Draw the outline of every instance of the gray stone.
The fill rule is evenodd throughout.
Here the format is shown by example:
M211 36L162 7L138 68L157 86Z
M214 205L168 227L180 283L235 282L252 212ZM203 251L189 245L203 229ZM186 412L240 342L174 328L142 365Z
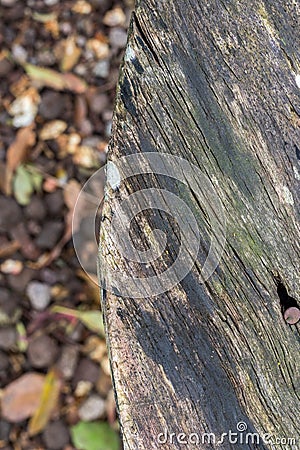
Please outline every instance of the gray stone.
M78 411L78 414L81 420L86 421L92 421L101 418L105 415L106 410L106 406L105 402L101 397L96 394L93 394L85 400L80 407Z
M50 302L51 298L51 291L50 287L46 284L36 281L31 281L28 285L26 292L32 306L35 310L42 311L46 309Z
M99 61L95 66L93 70L95 76L101 78L107 78L109 74L110 65L108 60L101 60L103 61Z
M66 380L70 380L73 376L77 365L78 359L78 349L74 346L69 345L65 345L62 349L62 352L60 358L58 362L58 367L61 371L63 376Z
M16 331L14 327L6 327L4 328L0 328L0 348L4 350L9 350L13 348L16 342L17 338L17 336Z
M126 46L127 38L127 32L122 28L111 28L109 35L110 42L113 48L114 47L119 48L123 48Z
M53 339L46 335L42 335L30 341L28 346L27 353L29 361L33 367L38 368L47 368L51 366L55 361L59 351L56 343Z
M46 445L46 448L50 450L59 450L64 448L69 442L69 438L70 438L68 429L62 420L51 423L49 423L46 427L43 433L43 439Z

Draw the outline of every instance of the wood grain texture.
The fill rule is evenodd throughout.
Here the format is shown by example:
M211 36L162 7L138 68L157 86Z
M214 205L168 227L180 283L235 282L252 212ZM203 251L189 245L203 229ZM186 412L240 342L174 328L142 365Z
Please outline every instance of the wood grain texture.
M299 270L300 90L294 79L300 71L300 19L299 3L292 0L213 0L206 2L195 0L139 0L133 15L125 60L121 70L115 109L109 159L116 162L121 156L149 152L167 153L180 156L201 169L210 179L225 209L227 221L227 242L220 264L210 279L203 284L200 271L209 249L209 226L205 212L191 191L170 178L146 175L129 178L106 197L99 250L116 270L145 277L168 266L177 255L181 237L174 217L155 210L139 215L132 225L132 234L137 245L146 250L150 245L146 230L154 227L164 230L168 237L168 250L150 269L138 264L133 265L118 255L115 243L118 237L111 233L110 225L115 209L132 193L146 187L165 188L182 197L197 219L201 238L199 255L191 272L174 288L156 297L126 298L104 290L102 299L115 389L125 449L179 449L183 448L262 449L296 449L300 447L299 419L300 411L299 326L289 327L284 321L272 272L278 272L292 297L300 300L300 279ZM235 432L239 421L247 423L247 432L258 433L261 442L232 444L225 438L224 443L183 444L175 437L163 445L158 443L158 435L168 429L168 434L214 433L218 437L230 430ZM277 446L261 440L265 433L282 440ZM296 442L284 443L283 438L294 438Z

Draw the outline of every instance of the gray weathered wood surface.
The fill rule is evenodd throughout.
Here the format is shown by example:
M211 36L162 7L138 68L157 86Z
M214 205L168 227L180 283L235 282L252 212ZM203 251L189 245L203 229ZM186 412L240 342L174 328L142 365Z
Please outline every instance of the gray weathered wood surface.
M227 242L219 266L209 280L203 283L199 274L210 247L205 214L190 191L186 188L182 196L197 218L201 239L198 259L191 272L173 289L154 297L128 298L103 291L103 302L114 383L125 449L179 449L183 448L262 449L300 449L300 418L299 325L289 326L284 321L272 272L279 273L290 295L300 300L300 280L299 267L300 91L295 79L300 72L300 6L295 0L210 0L139 0L132 20L127 50L119 81L109 159L116 162L123 155L150 152L167 153L179 156L196 165L209 177L225 209L227 221ZM110 222L116 208L131 193L150 186L172 189L177 196L181 194L181 186L169 178L144 176L128 178L116 191L111 190L106 199L102 224L100 250L116 269L125 273L133 271L133 267L116 253L115 243L118 237L110 232ZM167 232L169 249L176 254L180 241L175 222L169 215L146 211L133 225L132 233L141 247L149 245L146 230L154 226ZM223 445L183 443L170 433L215 433L217 438L230 430L235 432L240 421L247 423L247 432L260 434L260 443L231 443L225 438ZM265 432L282 441L276 446L261 439ZM160 446L157 437L168 429L169 442ZM135 275L147 276L147 267L134 266ZM170 251L161 257L168 266ZM284 443L284 439L294 438L297 443Z

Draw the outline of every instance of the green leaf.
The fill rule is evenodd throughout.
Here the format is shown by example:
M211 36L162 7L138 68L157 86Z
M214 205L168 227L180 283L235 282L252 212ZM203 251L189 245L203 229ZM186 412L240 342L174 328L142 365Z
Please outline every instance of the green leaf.
M35 167L30 165L29 167L27 164L27 170L29 171L32 185L37 192L39 192L41 189L42 184L43 180L43 176L41 174Z
M105 336L103 321L102 315L99 310L85 311L76 310L60 306L54 306L50 311L71 317L74 317L78 319L90 330L102 336Z
M26 329L23 323L22 322L18 322L16 325L16 329L18 334L17 346L20 352L26 352L28 346L28 342Z
M73 444L78 450L119 450L120 446L120 442L118 434L110 427L108 423L104 422L84 422L82 421L77 424L71 428L71 433Z
M31 79L37 81L46 86L48 86L58 90L63 90L65 87L65 82L61 74L51 69L36 66L28 63L23 66L28 75Z
M88 329L94 332L96 332L102 335L104 335L104 328L103 323L102 316L99 311L85 311L80 313L79 318L85 325Z
M13 187L14 191L14 195L18 203L23 206L28 205L30 201L31 195L33 192L34 188L31 181L31 177L29 173L22 164L17 168L14 180Z
M71 90L72 92L80 94L85 92L87 87L85 81L72 73L66 73L62 74L54 70L41 67L28 63L23 66L25 71L32 80L37 82L44 86L50 87L57 90Z
M35 167L31 165L19 165L16 171L14 179L14 193L15 197L19 204L23 206L29 204L31 196L34 190L39 191L41 188L43 178L39 171Z
M41 432L46 426L51 416L58 405L61 386L61 381L59 375L59 371L55 368L50 369L45 378L40 403L34 414L29 422L28 427L29 436L33 436Z

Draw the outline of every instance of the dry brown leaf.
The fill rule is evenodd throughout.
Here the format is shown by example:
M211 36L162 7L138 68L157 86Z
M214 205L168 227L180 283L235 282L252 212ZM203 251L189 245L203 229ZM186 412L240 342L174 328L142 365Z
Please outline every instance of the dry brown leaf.
M36 435L44 429L52 415L58 404L61 387L61 381L58 370L54 368L49 371L44 380L42 392L39 405L36 410L29 423L28 430L30 436Z
M39 405L44 384L45 376L41 374L33 372L29 372L19 378L8 385L4 388L1 402L2 412L2 417L9 422L18 423L32 416L35 412Z
M65 73L64 75L64 79L66 88L73 92L78 94L83 93L86 91L87 87L86 83L80 78L71 73Z
M59 36L59 24L55 18L54 20L50 20L45 22L44 26L47 31L51 33L51 34L56 40Z
M87 102L85 96L81 95L77 95L75 101L74 122L76 127L80 130L84 121L86 121L87 116L88 112L87 107Z
M69 180L64 190L64 199L65 203L69 210L73 211L79 194L81 189L81 185L77 180L73 179Z
M54 70L41 67L30 64L25 64L24 67L25 70L32 80L38 82L40 86L45 86L50 87L56 90L69 90L75 93L84 93L87 87L86 83L82 79L71 73L67 73L63 74L58 72Z
M64 191L64 197L65 203L68 208L68 212L66 216L66 235L68 231L72 234L73 231L76 231L76 223L73 224L73 214L76 203L81 189L81 185L75 180L70 180L66 187Z
M48 21L56 20L57 18L57 14L55 13L44 14L36 12L33 12L32 17L32 18L38 22L43 23L50 22Z
M99 281L96 275L93 274L89 272L89 273L85 272L84 270L78 269L76 273L80 278L86 281L87 290L88 294L88 298L89 298L93 299L96 304L99 304Z
M110 425L113 425L116 420L117 417L116 412L116 406L114 393L113 389L111 389L107 396L106 403L106 408L108 421Z
M27 64L23 67L31 79L38 82L42 86L52 87L53 89L60 90L65 90L65 83L63 77L63 75L58 72L54 71L54 70L41 67L30 64Z
M6 193L6 164L2 161L0 161L0 190L2 193Z
M13 241L8 243L4 245L4 244L1 245L0 250L0 258L6 258L14 254L20 247L21 246L19 242L15 240Z
M36 141L36 136L34 130L34 125L30 125L30 126L22 128L17 132L16 137L12 144L10 146L7 151L7 167L13 172L19 165L25 161L27 157L28 149L34 145Z
M6 158L7 158L6 164L5 191L7 195L11 195L11 184L12 176L17 167L24 162L27 158L28 154L28 150L35 144L36 140L36 136L34 131L35 125L30 125L30 126L22 128L17 132L15 139L8 149Z

